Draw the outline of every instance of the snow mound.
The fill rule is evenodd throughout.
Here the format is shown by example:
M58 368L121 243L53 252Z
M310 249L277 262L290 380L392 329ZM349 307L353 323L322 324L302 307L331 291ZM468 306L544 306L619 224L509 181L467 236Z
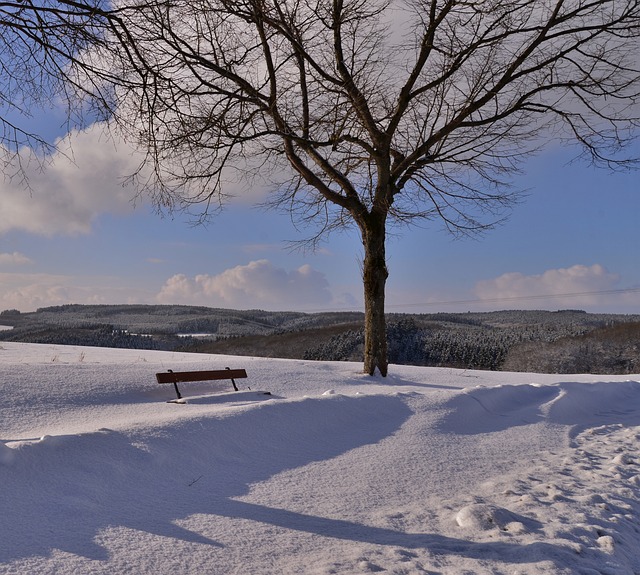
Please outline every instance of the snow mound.
M527 528L517 515L504 508L499 507L487 504L472 504L462 508L456 515L455 519L458 526L475 531L485 531L495 529L520 533L527 531Z
M525 385L500 385L489 387L482 386L464 390L449 401L446 406L450 411L441 424L441 429L447 432L473 435L483 433L491 433L543 422L561 425L574 426L573 435L597 423L604 425L623 423L627 425L640 425L640 413L636 407L640 402L640 383L633 381L615 382L579 383L571 382L548 385L533 384Z

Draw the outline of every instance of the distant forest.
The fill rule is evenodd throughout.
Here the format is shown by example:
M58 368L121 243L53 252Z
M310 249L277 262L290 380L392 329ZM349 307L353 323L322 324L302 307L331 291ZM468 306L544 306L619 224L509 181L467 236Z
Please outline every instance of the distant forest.
M155 305L65 305L43 308L25 314L13 309L0 312L0 325L13 327L0 331L0 340L25 342L124 348L167 350L206 353L337 361L361 361L363 345L363 314L356 312L307 313L252 310L233 310L191 306ZM410 365L550 373L640 374L640 315L592 314L580 310L542 311L512 311L478 313L388 314L389 359L391 363Z

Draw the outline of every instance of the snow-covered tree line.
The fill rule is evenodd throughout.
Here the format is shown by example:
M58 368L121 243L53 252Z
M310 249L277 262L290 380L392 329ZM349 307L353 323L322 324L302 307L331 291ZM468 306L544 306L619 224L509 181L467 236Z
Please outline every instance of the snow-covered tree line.
M630 321L619 324L620 316L586 314L576 317L580 312L494 312L490 314L440 314L437 322L422 324L412 316L389 321L389 357L391 363L440 367L444 366L471 369L560 372L631 373L640 366L640 361L631 359L639 356L640 340L640 324L637 316L625 316ZM305 359L344 361L360 359L363 336L362 331L352 330L333 337L327 342L307 351ZM607 330L612 324L626 335L611 343Z
M187 306L124 305L67 305L40 309L32 313L21 313L16 310L0 311L0 323L15 327L0 332L0 340L165 350L179 349L199 352L281 356L283 341L275 341L286 334L287 357L298 357L310 360L362 361L364 341L362 314L357 312L334 312L311 314L296 312L272 312L261 310L234 310ZM468 369L556 372L635 373L639 370L640 315L589 314L579 310L547 311L510 311L478 313L393 314L388 316L388 349L391 363L428 366L445 366ZM226 340L224 350L212 347L218 340Z

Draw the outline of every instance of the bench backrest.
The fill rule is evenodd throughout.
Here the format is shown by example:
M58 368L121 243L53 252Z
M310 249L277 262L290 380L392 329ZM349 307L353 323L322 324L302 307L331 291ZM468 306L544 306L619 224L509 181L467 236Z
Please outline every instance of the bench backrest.
M161 384L170 383L204 381L243 378L247 378L247 374L245 369L226 369L222 370L210 370L196 371L174 372L166 372L156 373L157 382Z

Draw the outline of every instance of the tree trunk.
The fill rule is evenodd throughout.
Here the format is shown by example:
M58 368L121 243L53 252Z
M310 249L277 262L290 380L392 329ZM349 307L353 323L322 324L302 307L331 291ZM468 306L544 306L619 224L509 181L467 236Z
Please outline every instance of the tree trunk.
M385 317L385 289L388 272L386 265L385 250L386 233L384 216L368 218L367 223L361 229L363 238L364 250L363 279L365 312L364 335L364 372L373 376L377 367L383 377L387 375L388 368L386 326Z

